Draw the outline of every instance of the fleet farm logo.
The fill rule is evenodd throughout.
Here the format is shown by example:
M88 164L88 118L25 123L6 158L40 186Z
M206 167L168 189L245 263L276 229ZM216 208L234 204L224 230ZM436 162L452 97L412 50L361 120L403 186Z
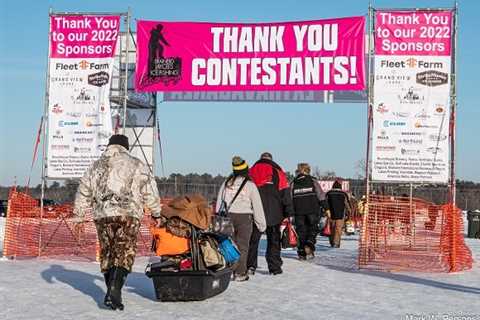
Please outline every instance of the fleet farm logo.
M401 61L391 60L385 59L380 61L380 67L384 68L399 69L403 69L407 68L414 69L412 68L425 69L443 69L443 62L435 62L422 60L418 60L412 57L406 59Z
M67 63L57 62L55 65L55 70L69 71L70 70L84 70L93 71L108 70L110 66L109 67L109 63L100 63L100 64L92 62L86 60L82 60L76 63Z

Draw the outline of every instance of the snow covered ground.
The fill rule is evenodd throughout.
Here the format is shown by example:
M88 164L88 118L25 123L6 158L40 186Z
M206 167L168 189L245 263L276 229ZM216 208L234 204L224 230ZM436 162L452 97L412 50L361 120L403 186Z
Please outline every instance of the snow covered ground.
M3 250L3 246L5 230L5 222L6 218L2 217L0 217L0 257L2 256Z
M102 305L105 290L102 275L98 272L98 263L86 262L71 262L41 259L31 260L0 260L0 319L217 319L241 320L272 319L418 319L411 316L436 316L427 319L456 319L447 317L470 315L475 319L480 319L480 267L476 262L471 271L454 274L388 273L365 271L358 271L356 267L357 237L344 237L341 249L330 249L325 238L319 238L317 256L313 262L299 262L294 251L284 250L284 274L277 276L268 275L264 257L259 257L260 268L250 281L239 283L233 282L223 294L201 302L191 302L163 303L155 300L152 282L143 273L148 258L137 259L133 273L129 276L124 292L125 312L106 310ZM476 261L480 260L480 240L467 239Z

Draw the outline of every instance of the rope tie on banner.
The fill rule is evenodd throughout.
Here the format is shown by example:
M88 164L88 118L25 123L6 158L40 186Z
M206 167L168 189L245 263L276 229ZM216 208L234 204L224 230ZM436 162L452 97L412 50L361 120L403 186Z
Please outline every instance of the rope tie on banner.
M38 131L37 136L34 147L33 157L29 174L26 187L26 190L28 190L34 165L37 158L38 151L38 147L40 143L42 130L43 126L43 115L41 118L40 125Z

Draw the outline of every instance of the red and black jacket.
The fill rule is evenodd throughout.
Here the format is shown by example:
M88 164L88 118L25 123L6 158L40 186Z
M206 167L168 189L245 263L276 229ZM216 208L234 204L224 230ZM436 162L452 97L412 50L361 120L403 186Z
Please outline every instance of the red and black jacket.
M249 172L251 178L258 188L262 200L267 226L273 226L281 223L282 220L286 217L293 216L294 212L290 190L288 181L285 173L279 165L272 161L267 159L260 159L252 166Z

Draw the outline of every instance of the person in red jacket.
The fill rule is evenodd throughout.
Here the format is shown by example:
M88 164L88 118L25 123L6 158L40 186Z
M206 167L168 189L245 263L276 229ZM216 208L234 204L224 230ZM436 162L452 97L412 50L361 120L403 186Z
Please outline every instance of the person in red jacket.
M252 180L257 186L262 200L267 226L266 232L267 238L267 243L266 258L270 274L276 275L282 273L282 260L280 255L281 251L281 242L280 225L284 218L294 216L293 207L289 185L286 175L280 166L272 160L272 155L266 151L257 162L253 165L249 171L250 176ZM257 267L258 259L258 247L261 236L261 233L254 224L250 242L247 263L249 274L253 275Z

